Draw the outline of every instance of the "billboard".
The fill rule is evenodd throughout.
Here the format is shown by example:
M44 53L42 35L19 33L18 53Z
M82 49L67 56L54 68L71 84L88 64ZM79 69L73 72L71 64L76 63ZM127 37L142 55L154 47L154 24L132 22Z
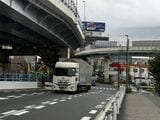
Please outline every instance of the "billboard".
M82 22L84 30L89 31L102 32L106 31L105 30L105 23L101 22L90 22L84 21Z

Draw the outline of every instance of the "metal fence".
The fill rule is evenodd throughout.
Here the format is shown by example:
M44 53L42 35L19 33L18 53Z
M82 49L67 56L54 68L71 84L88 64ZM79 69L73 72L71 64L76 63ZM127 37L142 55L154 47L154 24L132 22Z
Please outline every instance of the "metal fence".
M23 73L0 73L0 81L43 81L41 80L45 81L49 81L50 79L50 77L48 75L36 72L31 73L33 72L25 74Z
M125 87L123 86L121 86L119 91L114 95L110 98L107 100L109 100L108 102L102 110L96 117L94 120L117 120L117 116L120 112L121 105L125 96L126 90L125 92Z

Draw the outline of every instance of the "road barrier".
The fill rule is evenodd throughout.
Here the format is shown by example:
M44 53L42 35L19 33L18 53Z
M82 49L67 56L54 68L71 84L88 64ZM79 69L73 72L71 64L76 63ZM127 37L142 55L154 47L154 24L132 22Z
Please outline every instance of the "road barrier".
M94 120L117 120L117 114L119 114L119 111L121 107L122 102L124 98L126 92L126 88L123 86L121 86L118 92L114 95L108 99L107 100L108 102L107 103L103 108L98 114Z
M27 82L32 81L40 81L44 80L45 81L49 81L49 76L41 73L35 72L31 72L29 73L0 73L0 81L29 81Z

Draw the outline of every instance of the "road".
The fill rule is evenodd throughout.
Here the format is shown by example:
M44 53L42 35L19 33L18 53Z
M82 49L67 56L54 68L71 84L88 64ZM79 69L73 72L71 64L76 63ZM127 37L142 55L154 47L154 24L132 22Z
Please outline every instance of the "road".
M86 92L82 92L77 94L65 93L54 93L48 90L43 90L35 89L25 90L3 91L0 92L0 120L88 120L93 119L106 103L108 98L112 96L117 91L113 86L103 85L98 85L96 86L91 88L91 89L88 93Z

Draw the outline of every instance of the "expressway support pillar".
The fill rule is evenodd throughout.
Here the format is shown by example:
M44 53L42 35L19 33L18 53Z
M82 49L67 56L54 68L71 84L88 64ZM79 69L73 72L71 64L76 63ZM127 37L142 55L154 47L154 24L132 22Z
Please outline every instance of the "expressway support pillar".
M105 59L104 68L104 82L109 82L109 61L111 61L107 58Z
M0 51L0 73L7 72L9 72L10 67L9 62L9 55L6 54L8 53L4 51Z
M60 51L58 53L59 57L66 58L67 59L68 58L69 59L73 57L73 54L71 49L69 48L62 48L64 49L60 49Z

